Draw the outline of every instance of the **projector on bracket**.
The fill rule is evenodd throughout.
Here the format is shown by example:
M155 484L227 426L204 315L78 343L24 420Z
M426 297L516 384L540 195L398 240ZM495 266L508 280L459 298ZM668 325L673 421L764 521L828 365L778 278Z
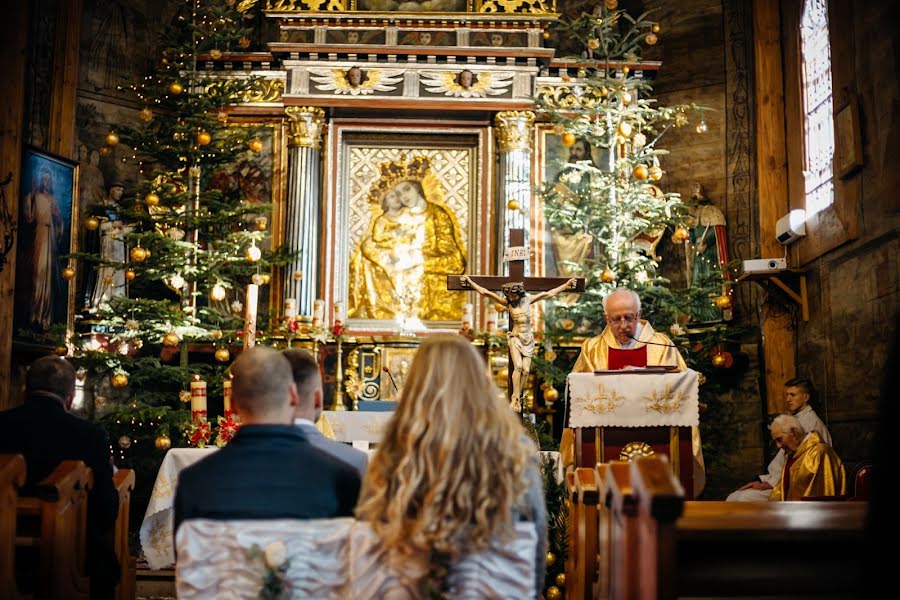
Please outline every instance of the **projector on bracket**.
M786 258L772 258L770 259L755 259L743 261L743 272L746 274L772 273L787 270Z

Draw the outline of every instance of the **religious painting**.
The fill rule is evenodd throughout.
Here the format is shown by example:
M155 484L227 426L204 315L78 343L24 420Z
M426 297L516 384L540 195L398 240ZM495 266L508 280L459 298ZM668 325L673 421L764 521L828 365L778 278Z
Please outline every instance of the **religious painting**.
M248 217L254 229L263 230L267 233L259 246L264 250L278 247L283 241L285 182L286 169L283 150L284 138L283 124L281 118L263 121L235 118L230 121L233 127L251 128L253 142L231 162L219 165L213 171L203 175L208 177L205 188L221 190L224 194L237 194L244 203L261 207L260 212ZM220 310L231 312L236 318L243 318L242 308L245 302L244 290L235 290L217 305ZM274 306L271 295L272 290L281 290L276 273L260 273L268 276L268 293L260 291L258 313L263 316Z
M573 144L566 146L555 128L548 126L538 127L538 134L535 170L540 187L551 183L568 188L577 193L579 187L587 184L587 179L581 177L581 171L568 165L582 161L589 161L593 166L602 169L610 162L610 150L592 146L582 138L576 138ZM578 267L593 253L594 239L590 233L582 231L571 231L559 223L543 205L538 219L543 229L542 250L544 274L548 276L584 276ZM556 301L563 304L574 304L577 300L578 294L563 294Z
M413 13L434 12L446 13L455 12L466 12L466 0L356 0L355 9L360 11L393 12Z
M458 135L406 135L401 139L374 131L344 136L338 155L340 182L335 191L337 222L346 223L346 234L326 232L326 245L331 247L339 264L333 279L334 300L346 302L349 325L355 329L390 330L405 335L417 330L458 328L466 299L466 293L447 290L446 276L467 273L470 265L478 269L482 197L484 186L482 166L486 145L486 136Z
M380 400L394 401L398 400L404 385L414 357L418 347L382 347L381 352Z
M77 251L77 238L78 204L76 191L78 187L78 165L73 161L46 153L33 147L27 147L23 155L19 207L18 240L14 310L14 332L17 337L50 344L56 341L45 335L62 324L70 331L73 325L75 288L74 270L69 270L68 254Z

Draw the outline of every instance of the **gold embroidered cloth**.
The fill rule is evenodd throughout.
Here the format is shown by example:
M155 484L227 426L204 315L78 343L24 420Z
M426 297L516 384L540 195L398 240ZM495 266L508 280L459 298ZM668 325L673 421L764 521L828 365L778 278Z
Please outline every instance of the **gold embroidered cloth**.
M621 371L607 374L572 373L567 377L566 396L570 412L569 426L574 428L614 426L619 427L687 426L694 427L699 424L699 406L698 401L699 373L690 369L676 373L648 373Z

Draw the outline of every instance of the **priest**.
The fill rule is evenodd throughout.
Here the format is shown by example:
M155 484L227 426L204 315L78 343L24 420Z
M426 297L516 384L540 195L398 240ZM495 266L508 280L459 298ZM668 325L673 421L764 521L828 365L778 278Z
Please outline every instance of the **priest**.
M573 372L591 372L603 370L619 370L629 367L662 366L671 367L673 371L683 371L688 367L675 345L667 335L655 331L649 323L641 318L641 303L638 294L626 288L618 288L603 299L604 315L607 325L599 335L586 341L573 368ZM692 437L694 498L698 497L705 485L705 469L698 427L692 427Z

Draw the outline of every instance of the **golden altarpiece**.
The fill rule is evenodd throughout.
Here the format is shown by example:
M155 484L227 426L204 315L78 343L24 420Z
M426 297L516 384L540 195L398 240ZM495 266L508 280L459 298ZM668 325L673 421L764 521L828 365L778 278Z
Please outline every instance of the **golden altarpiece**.
M273 190L281 190L273 216L273 241L299 252L293 264L271 278L271 303L277 318L296 317L302 324L290 342L326 348L326 381L338 406L356 407L358 401L395 399L420 336L439 331L458 332L464 320L476 330L488 329L494 316L472 292L447 292L446 274L502 273L510 228L523 228L534 255L527 267L532 275L544 275L545 235L528 235L545 227L533 192L544 176L543 167L560 137L533 112L533 98L540 94L567 96L577 84L579 64L555 57L555 50L546 46L547 28L556 17L556 3L537 0L441 0L400 3L382 0L266 0L265 15L276 27L278 40L268 42L269 51L201 57L200 67L224 77L260 76L259 91L233 110L235 117L269 124L276 130ZM335 339L331 329L337 318L347 329ZM659 65L642 63L635 74Z

